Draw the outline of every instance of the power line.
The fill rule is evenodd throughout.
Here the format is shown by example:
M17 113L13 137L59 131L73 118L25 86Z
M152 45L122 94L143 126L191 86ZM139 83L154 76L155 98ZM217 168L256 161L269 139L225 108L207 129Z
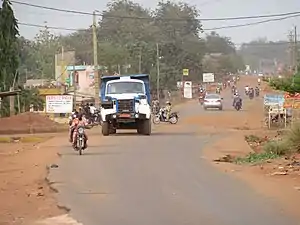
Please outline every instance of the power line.
M235 28L251 26L255 25L259 25L260 24L272 22L285 20L290 18L299 17L300 15L299 13L298 15L294 15L278 18L271 19L260 21L248 23L235 25L230 25L221 27L217 27L213 28L203 29L205 31L209 31L225 29Z
M258 43L232 43L236 46L241 46L243 45L247 47L248 46L263 46L280 45L286 45L290 43L291 42L282 41L278 41L280 42L276 42ZM70 28L56 27L51 26L39 25L28 23L19 23L19 25L30 26L32 27L45 28L59 30L73 31L86 30L84 29L74 29ZM196 41L192 41L188 40L190 41L185 41L183 42L192 43L200 43ZM171 41L169 42L163 42L166 43L175 43ZM100 41L99 43L101 43Z
M236 17L213 18L202 18L196 19L194 20L207 21L221 21L238 20L253 19L266 18L277 17L295 15L300 14L300 11L296 11L294 12L290 12L277 14L261 15L246 16ZM60 12L77 14L84 15L88 15L92 16L94 14L93 13L81 11L65 9L61 9L52 7L50 7L39 5L28 3L13 0L10 2L17 4L48 10L50 10ZM153 18L145 17L126 16L110 15L106 15L102 13L96 13L97 16L101 16L105 18L113 18L134 19L138 19L153 20ZM186 20L190 20L190 18L164 18L159 20L181 21Z
M243 27L251 26L256 25L272 22L285 20L290 18L299 17L300 15L300 14L298 15L294 15L278 18L271 19L260 21L249 23L235 25L231 25L219 27L209 28L201 29L204 31L212 31L216 30L229 29ZM74 31L85 30L83 29L67 28L61 27L49 26L33 24L29 23L25 23L19 22L19 25L34 27L44 28L46 27L50 29L59 30Z
M47 28L55 30L61 30L70 31L74 31L85 30L83 29L79 29L69 28L59 27L44 25L40 25L28 23L18 22L18 25L33 27L42 28Z

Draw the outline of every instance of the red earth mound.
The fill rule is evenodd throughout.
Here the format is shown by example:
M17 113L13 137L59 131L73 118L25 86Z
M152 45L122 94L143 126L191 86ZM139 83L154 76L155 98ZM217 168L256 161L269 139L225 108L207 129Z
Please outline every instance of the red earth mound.
M34 113L27 112L21 114L5 118L1 118L0 121L0 134L24 134L41 133L45 133L61 131L62 129L61 125L53 121L46 116Z

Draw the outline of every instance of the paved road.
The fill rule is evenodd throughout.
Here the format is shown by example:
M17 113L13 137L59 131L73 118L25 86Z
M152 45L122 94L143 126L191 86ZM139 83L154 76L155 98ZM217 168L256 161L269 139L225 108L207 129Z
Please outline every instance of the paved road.
M106 137L96 142L97 135L93 136L91 145L85 155L79 156L66 147L62 151L62 155L58 169L53 169L51 173L51 180L55 182L60 192L59 197L61 202L71 208L71 216L86 225L226 225L295 225L300 224L284 215L272 200L265 199L241 182L218 171L201 157L201 151L207 143L213 141L218 137L204 136L199 136L192 127L186 127L178 125L181 129L156 129L153 135L148 137L129 134ZM181 112L182 117L204 112L195 102L190 102ZM230 107L230 102L226 102L227 107ZM221 117L222 112L215 111L219 113Z

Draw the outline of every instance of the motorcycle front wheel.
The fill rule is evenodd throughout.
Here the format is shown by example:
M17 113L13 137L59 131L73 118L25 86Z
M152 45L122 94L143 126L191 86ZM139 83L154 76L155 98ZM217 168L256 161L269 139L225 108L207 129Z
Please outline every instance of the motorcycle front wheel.
M170 118L169 121L171 124L177 124L178 120L178 117L174 116Z
M160 117L158 116L154 116L152 120L154 124L158 124L162 121L160 121Z
M77 143L77 148L79 155L82 155L84 146L84 139L82 137L78 137L79 139Z

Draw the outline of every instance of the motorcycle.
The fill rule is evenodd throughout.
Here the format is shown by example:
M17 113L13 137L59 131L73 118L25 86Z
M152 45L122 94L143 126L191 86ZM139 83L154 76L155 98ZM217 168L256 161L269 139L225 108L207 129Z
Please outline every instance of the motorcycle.
M158 113L153 117L153 123L155 124L159 124L161 122L168 122L172 124L177 124L179 117L177 112L172 112L170 115L169 120L167 120L164 114L164 112L161 108Z
M83 150L85 150L85 144L86 140L85 139L86 137L84 131L85 131L85 127L83 126L79 126L77 129L76 139L76 143L74 147L74 150L78 151L80 156L81 155L82 155Z
M99 125L101 122L101 115L99 110L96 110L94 114L92 116L93 122L92 120L93 125Z
M251 101L254 97L254 92L251 91L249 94L249 99L251 99Z
M204 102L204 96L200 95L202 96L199 96L199 102L202 106Z
M241 108L241 104L242 106L241 102L236 102L234 106L234 107L238 112Z

